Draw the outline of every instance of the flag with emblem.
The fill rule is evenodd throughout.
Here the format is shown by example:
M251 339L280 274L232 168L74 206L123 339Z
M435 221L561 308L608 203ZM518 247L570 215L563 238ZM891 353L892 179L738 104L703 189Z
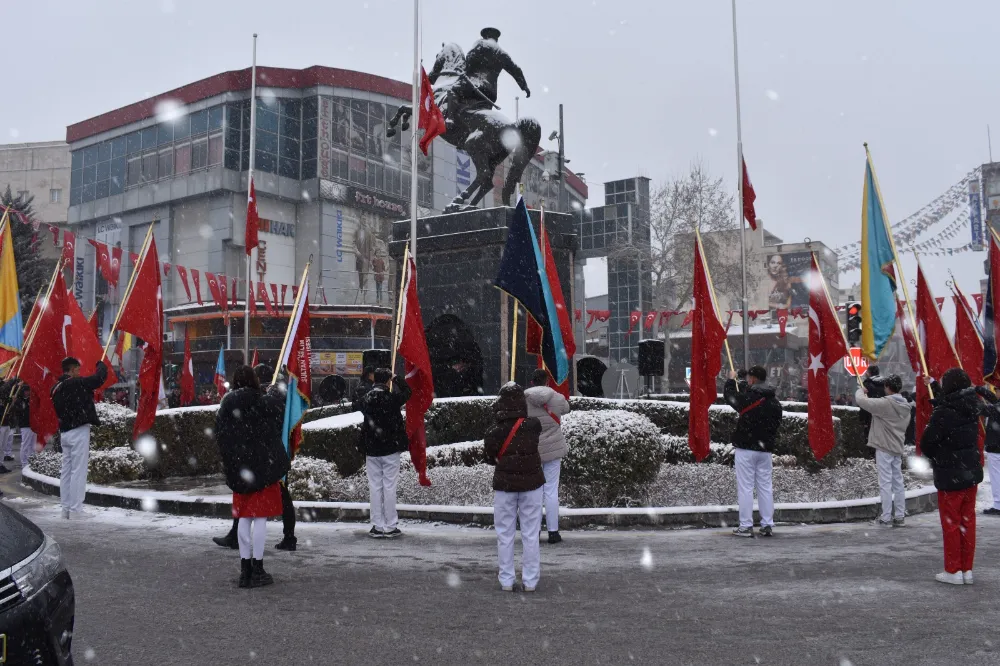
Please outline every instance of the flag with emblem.
M831 451L835 444L835 437L828 376L829 369L842 362L849 350L837 315L832 303L816 258L813 253L809 284L810 289L808 342L809 354L808 379L808 439L816 459L820 460Z

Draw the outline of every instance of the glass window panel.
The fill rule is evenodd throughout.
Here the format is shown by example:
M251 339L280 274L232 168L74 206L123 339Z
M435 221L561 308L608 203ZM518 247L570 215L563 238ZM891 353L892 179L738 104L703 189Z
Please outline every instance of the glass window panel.
M240 155L239 151L227 149L224 150L224 168L231 170L238 171L240 170Z
M241 165L240 170L249 170L249 148L241 150Z
M97 145L93 145L83 149L84 157L84 166L90 166L94 165L98 162L99 152L99 148Z
M375 162L367 162L367 182L370 186L374 187L376 184Z
M184 174L189 172L191 168L191 143L183 143L175 146L175 173L179 175Z
M191 169L195 170L206 167L208 163L208 144L207 139L192 141L191 165Z
M315 178L317 175L317 162L314 158L309 160L304 160L302 164L301 179L304 180Z
M190 136L190 125L191 127L190 119L186 114L185 116L177 120L173 123L174 141L184 139Z
M208 165L216 165L222 163L223 149L223 141L221 132L211 135L210 134L208 148Z
M425 156L422 151L418 150L417 155L418 158L417 163L418 173L422 175L430 175L431 170L433 152L429 149L429 155Z
M82 186L80 187L76 187L71 189L70 196L70 206L79 205L82 201Z
M149 153L143 155L141 160L142 164L142 177L141 182L145 183L154 182L157 178L157 153Z
M109 197L109 181L102 181L97 183L96 188L96 199L101 199Z
M367 115L368 111L368 104L367 100L350 98L350 104L352 112L363 114ZM364 123L363 119L361 122Z
M121 192L125 182L126 166L126 158L124 156L112 158L111 167L110 177L112 181L112 194Z
M285 177L297 180L299 179L299 162L297 158L293 159L285 157L279 157L279 175Z
M167 145L173 141L173 127L172 123L162 123L157 127L158 143L159 146Z
M137 156L128 160L126 182L126 187L133 187L138 185L141 180L141 158Z
M291 98L278 98L280 114L284 116L289 116L298 119L301 113L301 104L300 100Z
M234 150L238 152L240 149L241 134L239 129L230 127L225 130L225 147L228 149Z
M121 136L111 140L112 152L112 158L123 156L126 154L126 136Z
M81 169L75 170L71 172L71 187L76 188L82 186L82 167Z
M277 173L277 159L276 155L256 150L255 163L255 169L258 170L269 173Z
M99 183L101 181L106 181L110 176L110 161L106 162L101 162L96 165L96 179Z
M277 134L279 129L279 121L277 113L263 106L258 105L256 116L256 127L258 132L263 130Z
M375 102L370 102L369 107L369 132L373 133L377 130L375 129L384 127L385 123L385 105Z
M82 169L83 165L83 150L76 150L71 153L71 170L77 170Z
M375 165L375 186L377 189L384 190L385 188L385 167L380 163Z
M83 175L82 181L84 185L92 184L96 182L96 165L84 167L82 171Z
M301 151L302 159L315 159L317 156L317 149L318 141L316 137L308 139L304 139L301 145Z
M331 173L332 177L347 180L348 178L348 158L346 154L335 150L332 154L331 165Z
M352 151L358 154L365 154L367 151L367 145L368 141L366 133L354 130L354 126L352 126L351 133L351 143L350 147Z
M98 145L99 153L98 161L102 162L110 160L111 156L111 143L109 140Z
M409 171L401 171L401 194L406 200L410 200L411 188L411 176Z
M191 127L191 136L195 136L206 132L208 128L208 115L207 110L202 110L190 115Z
M359 158L352 155L348 157L349 169L349 181L364 185L367 184L367 163L363 158Z
M155 126L144 129L140 131L142 146L143 150L156 147L157 143L157 129Z
M224 106L218 106L208 109L208 126L209 130L222 128L224 115Z
M127 154L137 153L141 151L141 137L139 132L134 132L127 135Z
M350 120L348 104L346 100L342 98L338 98L334 100L333 109L333 126L332 131L334 144L345 148L349 146L350 128Z
M239 129L241 125L241 108L239 104L235 103L230 103L225 106L226 111L225 126L231 128Z
M381 132L368 135L368 155L380 162L384 160L385 147L384 142L384 134Z
M165 178L173 175L173 148L169 148L158 153L158 160L159 164L158 169L158 174L160 178Z
M301 124L299 120L295 118L281 117L280 122L280 132L281 136L285 136L297 139L299 139L301 130Z
M389 142L387 148L387 156L385 160L388 163L396 165L400 165L401 155L401 146L397 143L393 142Z
M298 140L289 138L281 137L280 142L280 151L279 155L286 158L290 158L299 159L300 155L300 144Z
M96 186L93 184L83 186L83 194L82 198L83 202L89 202L95 200L96 196Z
M258 151L262 151L274 154L277 154L278 150L278 135L264 131L258 127L257 132L256 148Z

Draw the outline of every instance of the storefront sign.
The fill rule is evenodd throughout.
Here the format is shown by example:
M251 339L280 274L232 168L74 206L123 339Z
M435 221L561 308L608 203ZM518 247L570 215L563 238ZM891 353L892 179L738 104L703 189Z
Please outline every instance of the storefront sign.
M343 211L337 208L336 215L336 255L338 263L343 263Z
M456 194L460 194L470 185L472 176L472 160L467 154L462 151L456 151Z
M407 205L405 202L387 197L381 194L364 190L351 186L348 190L348 205L352 205L382 213L403 216L407 215Z
M327 179L331 177L332 157L333 101L330 97L321 96L319 103L318 135L319 149L318 171L320 179Z
M361 376L363 364L363 354L359 352L321 352L312 354L314 371L318 374L332 374L356 376Z
M77 257L74 275L74 291L77 301L82 303L83 299L84 270L85 262L84 257Z
M984 233L982 221L980 190L978 180L970 180L969 185L969 212L971 232L971 241L973 250L980 251L984 248Z
M265 233L295 238L295 224L280 222L264 219L260 219L259 231Z

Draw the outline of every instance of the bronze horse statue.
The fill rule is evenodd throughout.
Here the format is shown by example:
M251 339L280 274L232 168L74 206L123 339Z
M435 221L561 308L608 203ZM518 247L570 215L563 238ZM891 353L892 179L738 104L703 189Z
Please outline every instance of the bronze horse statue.
M530 95L520 70L496 44L499 32L489 28L483 31L484 39L477 41L467 58L460 47L454 43L443 46L428 77L433 85L435 101L445 118L446 131L441 138L468 154L476 168L476 177L467 189L456 197L444 212L455 212L475 208L494 187L493 176L496 168L509 156L513 159L502 190L502 204L508 205L528 163L535 156L541 137L541 126L533 118L522 118L513 123L500 113L495 103L496 78L501 70L511 73L525 92ZM409 129L412 105L401 105L388 124L387 136L393 136L399 123L404 130Z

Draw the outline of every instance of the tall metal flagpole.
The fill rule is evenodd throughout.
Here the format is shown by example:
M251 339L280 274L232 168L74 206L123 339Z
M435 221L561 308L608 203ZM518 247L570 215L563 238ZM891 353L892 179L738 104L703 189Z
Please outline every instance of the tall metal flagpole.
M421 83L420 60L420 37L419 33L420 17L419 0L414 0L414 36L413 40L414 66L413 74L411 134L411 199L410 210L411 214L410 235L410 256L416 263L417 251L418 182L417 171L418 131L420 111L420 91Z
M741 130L740 97L736 11L736 0L732 0L733 45L735 85L737 137L737 156L738 160L737 171L738 192L737 215L739 220L742 278L742 311L744 362L744 369L748 368L750 363L749 352L749 329L746 258L745 224L742 210L743 202L743 160Z
M251 103L249 161L248 188L248 207L250 203L249 198L253 179L255 156L256 84L256 52L257 34L253 33L253 55L251 75ZM246 263L246 291L244 321L244 363L249 364L251 359L249 354L250 334L250 299L254 297L250 287L251 283L253 260L252 252L247 254Z

